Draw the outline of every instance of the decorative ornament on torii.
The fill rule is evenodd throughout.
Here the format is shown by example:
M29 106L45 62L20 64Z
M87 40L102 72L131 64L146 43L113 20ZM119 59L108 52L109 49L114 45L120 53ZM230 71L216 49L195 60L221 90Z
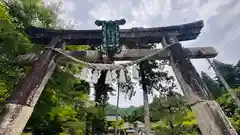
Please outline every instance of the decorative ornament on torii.
M114 56L117 52L118 55L121 51L121 46L119 42L120 40L120 36L119 25L123 25L127 22L123 19L119 20L111 21L108 21L96 20L95 23L97 26L102 26L102 41L103 43L98 48L100 52L106 54L110 56Z

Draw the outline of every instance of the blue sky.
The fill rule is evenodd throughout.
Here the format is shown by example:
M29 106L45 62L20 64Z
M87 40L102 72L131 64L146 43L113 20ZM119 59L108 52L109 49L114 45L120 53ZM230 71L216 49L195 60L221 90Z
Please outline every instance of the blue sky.
M46 0L47 3L61 2L59 18L62 21L66 28L69 27L77 29L100 29L94 25L94 20L101 19L111 20L124 18L128 22L121 28L142 27L150 27L165 26L185 23L200 20L204 20L205 25L198 39L182 43L184 47L191 47L212 46L220 53L215 59L229 63L235 63L240 59L239 55L240 45L238 44L240 40L240 1L238 0ZM124 95L121 93L120 102L120 106L125 107L133 105L143 105L141 89L137 91L135 98L134 96L131 101L125 100ZM209 66L205 60L192 60L193 63L198 71L204 71L213 76L213 71L207 69ZM112 104L116 104L116 97L111 97L110 101ZM169 69L171 73L171 69Z

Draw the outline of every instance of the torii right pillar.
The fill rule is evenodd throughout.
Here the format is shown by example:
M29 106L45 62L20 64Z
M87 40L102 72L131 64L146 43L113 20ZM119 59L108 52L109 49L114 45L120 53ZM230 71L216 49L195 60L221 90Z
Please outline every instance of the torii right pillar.
M203 135L238 135L237 133L217 102L215 101L209 100L209 96L207 87L206 86L203 82L200 76L194 67L191 62L186 56L180 43L179 44L177 38L172 36L167 36L169 37L163 37L162 44L164 47L169 45L171 44L175 44L169 48L171 53L170 63L182 90L183 90L184 95L196 117L198 125Z

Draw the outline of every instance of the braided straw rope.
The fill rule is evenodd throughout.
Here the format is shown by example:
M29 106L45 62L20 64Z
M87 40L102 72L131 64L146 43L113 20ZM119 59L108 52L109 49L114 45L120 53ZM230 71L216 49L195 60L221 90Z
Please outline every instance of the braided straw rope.
M155 56L159 54L165 50L169 48L175 44L174 42L174 44L170 44L170 45L163 48L162 49L150 54L149 54L146 56L142 58L138 59L137 60L126 63L118 64L99 64L91 63L80 60L77 59L73 57L62 51L62 49L50 47L45 47L45 49L50 49L62 55L67 58L68 58L77 63L85 65L87 67L98 70L120 70L132 65L137 64L145 60L150 59L150 58Z

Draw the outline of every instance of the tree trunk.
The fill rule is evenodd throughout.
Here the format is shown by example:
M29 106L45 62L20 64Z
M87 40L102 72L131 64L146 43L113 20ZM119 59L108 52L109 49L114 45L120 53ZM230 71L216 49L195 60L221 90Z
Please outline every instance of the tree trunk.
M142 66L142 63L140 63L140 70L142 81L143 95L144 105L144 109L145 117L144 115L145 127L145 131L146 135L151 135L151 126L149 113L149 109L148 94L147 89L145 81L145 75L144 70Z
M171 48L171 52L172 56L170 60L170 63L182 90L183 90L185 98L187 99L189 104L191 104L191 108L194 113L196 116L197 122L201 131L203 135L237 135L237 133L225 115L220 107L217 102L213 101L207 101L202 99L207 99L207 89L198 74L194 67L188 58L186 58L184 53L180 50L182 50L181 44L177 43L176 45ZM175 37L167 37L167 39L163 38L162 42L163 46L167 46L169 44L176 43L177 41Z
M215 64L216 63L214 59L212 63L209 58L208 60L207 58L208 63L210 64L214 71L215 71L216 75L219 79L223 85L226 91L230 93L235 102L235 103L239 108L240 106L240 101L235 92L233 91L231 91L231 89L227 82L226 82L224 78L221 74L220 72L217 68Z
M172 135L176 134L175 133L174 129L175 131L174 126L172 114L171 106L169 106L168 109L171 116L170 115L169 123L171 131L170 130L171 134Z
M52 74L56 66L56 64L54 61L57 55L51 50L44 50L44 51L41 55L38 60L36 60L32 67L31 71L19 86L16 92L11 95L10 99L7 103L5 107L3 109L0 115L0 135L20 135L28 121L39 98L48 80ZM62 47L62 42L59 42L59 41L58 37L51 42L50 46L53 47Z
M116 115L115 129L115 135L118 135L118 125L119 111L119 102L120 94L119 83L118 81L117 95L117 102Z
M106 107L107 102L108 98L108 92L110 88L108 84L105 84L106 74L107 76L107 71L101 71L101 74L99 79L98 80L97 84L93 85L95 86L95 102L97 103L96 106L98 109L102 109ZM92 132L96 133L97 134L103 134L107 132L106 124L105 122L105 118L103 119L98 119L99 117L93 119ZM103 55L103 59L104 63L109 64L111 64L113 62L107 55ZM104 117L106 117L106 114L104 114Z

